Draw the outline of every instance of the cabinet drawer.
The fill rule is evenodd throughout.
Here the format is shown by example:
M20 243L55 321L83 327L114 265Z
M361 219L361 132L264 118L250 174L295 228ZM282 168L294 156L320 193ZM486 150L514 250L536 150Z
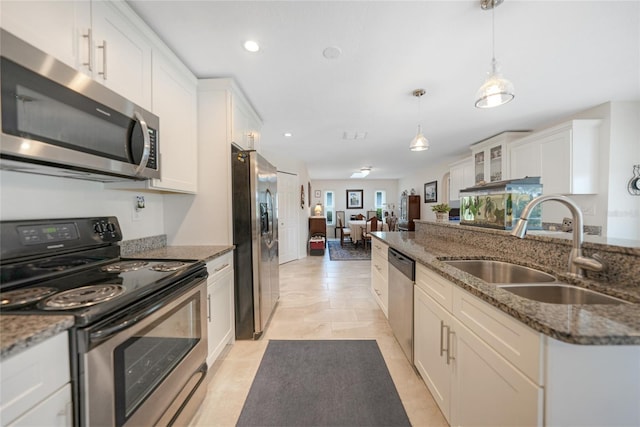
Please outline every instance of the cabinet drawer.
M233 270L233 252L228 252L207 262L206 265L209 275L209 282L216 279L216 277L220 276L228 271Z
M376 256L382 257L386 262L388 259L388 245L385 244L378 240L374 238L373 240L372 238L372 256Z
M16 356L8 358L1 363L0 391L1 395L0 424L7 425L25 412L38 404L50 395L70 381L68 335L65 331L28 349Z
M416 286L420 287L425 292L441 305L451 312L453 305L453 291L454 285L450 282L421 264L416 263Z
M379 254L373 252L371 263L372 270L377 272L384 278L388 280L388 261L386 257L382 258Z
M541 335L485 302L463 290L456 287L453 291L453 313L456 318L488 344L498 353L510 362L537 384L544 385L540 373Z

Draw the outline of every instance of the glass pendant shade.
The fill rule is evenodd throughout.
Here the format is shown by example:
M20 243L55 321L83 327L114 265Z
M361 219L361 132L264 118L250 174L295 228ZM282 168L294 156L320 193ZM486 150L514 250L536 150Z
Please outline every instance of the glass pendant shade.
M411 151L423 151L428 150L429 146L429 142L423 134L421 129L421 125L418 125L417 135L413 138L411 142L409 147Z
M477 92L475 106L478 108L491 108L499 106L509 102L515 97L513 84L508 80L504 79L499 71L499 66L495 58L492 58L491 71L484 83Z

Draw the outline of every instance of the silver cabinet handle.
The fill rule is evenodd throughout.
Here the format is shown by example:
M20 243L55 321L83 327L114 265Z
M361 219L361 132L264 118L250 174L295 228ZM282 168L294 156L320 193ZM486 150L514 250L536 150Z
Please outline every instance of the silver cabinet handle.
M103 80L107 80L107 41L103 39L103 44L99 46L98 45L98 49L102 49L103 51L103 67L101 72L97 73L102 76Z
M443 331L445 327L444 322L445 321L441 321L440 330L440 356L443 356L445 350L444 347L444 336Z
M451 347L451 336L455 334L455 332L451 331L449 327L447 325L447 365L449 365L452 360L455 360L455 358L452 354Z
M88 46L87 51L88 55L87 62L82 63L83 66L87 66L88 70L92 72L92 54L93 48L92 50L93 44L92 30L90 27L87 31L87 34L83 34L82 37L87 39L88 41Z
M226 263L221 266L215 269L214 268L214 272L216 272L216 273L228 267L229 265L229 263Z
M209 294L207 295L207 299L208 309L207 318L210 323L211 319L211 295Z

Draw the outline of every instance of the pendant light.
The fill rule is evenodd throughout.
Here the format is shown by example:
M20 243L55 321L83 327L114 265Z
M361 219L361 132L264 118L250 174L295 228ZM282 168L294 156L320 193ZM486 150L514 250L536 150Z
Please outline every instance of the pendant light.
M485 10L490 8L492 12L492 53L491 70L487 78L476 94L476 98L475 107L480 108L491 108L499 106L509 102L514 99L514 85L508 80L503 78L500 69L498 61L495 58L495 8L501 4L504 0L481 0L481 8Z
M417 134L412 140L409 147L411 151L424 151L429 149L429 142L422 132L421 126L422 125L418 124ZM413 96L417 97L419 101L419 106L420 108L420 99L425 93L425 89L417 89L413 91ZM421 109L419 108L419 114Z

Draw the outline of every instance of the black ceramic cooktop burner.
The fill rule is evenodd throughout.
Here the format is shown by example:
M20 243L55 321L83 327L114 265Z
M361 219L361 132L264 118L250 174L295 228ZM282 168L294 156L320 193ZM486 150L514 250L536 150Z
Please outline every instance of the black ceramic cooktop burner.
M122 261L112 264L108 265L102 268L102 271L109 272L125 272L138 270L142 268L149 263L145 261Z
M35 287L31 288L19 289L7 292L1 294L0 299L2 309L17 307L35 302L51 295L55 293L57 290L51 287Z
M187 265L187 263L179 261L171 261L155 265L155 266L151 267L151 269L155 271L168 272L179 270Z
M99 285L93 285L81 287L58 293L41 302L39 307L45 310L61 310L72 309L91 306L103 302L110 300L122 294L125 290L124 286L113 284L103 284Z

